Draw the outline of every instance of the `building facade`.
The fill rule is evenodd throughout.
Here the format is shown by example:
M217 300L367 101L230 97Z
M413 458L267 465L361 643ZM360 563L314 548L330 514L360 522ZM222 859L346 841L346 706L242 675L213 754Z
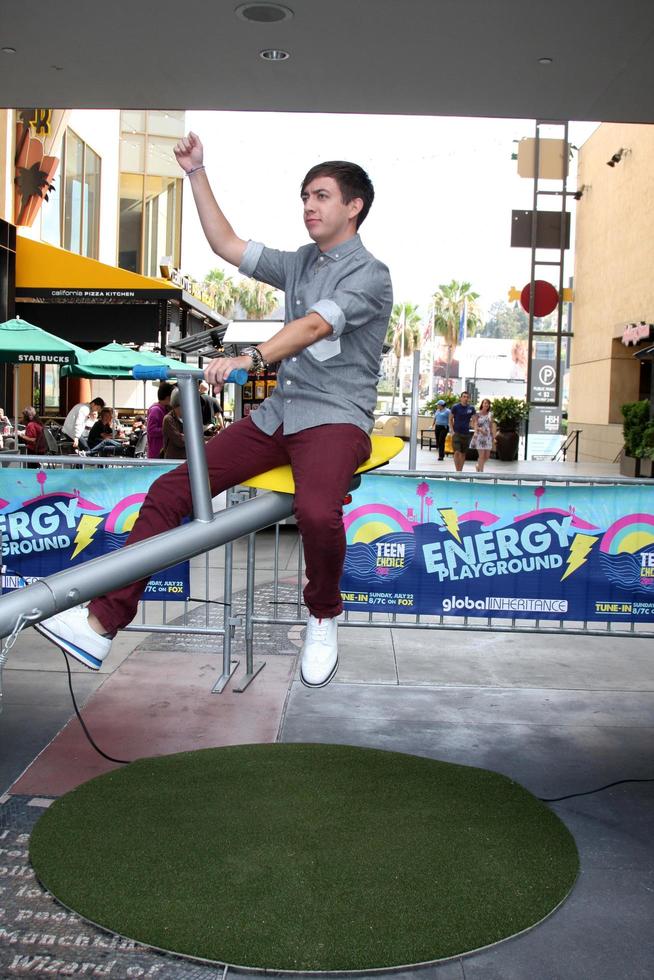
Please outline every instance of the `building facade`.
M577 187L583 193L577 205L573 321L569 393L569 431L580 429L580 459L615 460L623 446L621 405L651 396L652 360L639 360L633 354L654 343L654 237L651 230L654 211L654 126L627 124L601 124L580 149Z
M212 328L224 329L225 320L183 283L164 278L160 268L179 268L181 252L182 179L172 149L184 131L185 113L177 111L50 110L40 109L0 110L0 322L16 315L89 351L114 340L139 347L145 344L165 352L169 341ZM0 378L0 405L36 403L42 414L62 414L72 402L88 397L88 381L60 383L58 366L47 364L14 372L5 369Z

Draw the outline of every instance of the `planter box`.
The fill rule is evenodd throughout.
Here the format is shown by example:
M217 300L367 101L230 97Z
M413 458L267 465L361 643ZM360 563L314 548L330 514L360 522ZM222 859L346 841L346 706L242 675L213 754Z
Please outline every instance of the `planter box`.
M635 478L640 476L640 469L641 459L623 454L620 460L620 474L623 476Z
M640 472L639 474L641 478L654 478L654 460L647 458L643 458L639 460L640 464Z

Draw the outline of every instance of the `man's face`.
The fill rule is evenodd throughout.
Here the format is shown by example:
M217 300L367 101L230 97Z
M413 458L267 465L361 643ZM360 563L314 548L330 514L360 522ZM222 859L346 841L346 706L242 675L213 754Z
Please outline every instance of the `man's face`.
M468 404L469 399L469 395L467 392L463 392L460 396L460 400L461 404L466 405Z
M343 202L340 189L335 179L327 176L319 176L306 185L301 193L304 222L310 236L319 246L321 250L325 251L352 237L356 231L356 217L364 203L357 197L347 204Z

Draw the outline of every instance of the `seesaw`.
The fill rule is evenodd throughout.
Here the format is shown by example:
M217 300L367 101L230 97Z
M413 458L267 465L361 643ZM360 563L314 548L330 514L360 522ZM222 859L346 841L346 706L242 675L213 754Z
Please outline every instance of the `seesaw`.
M0 597L0 638L10 637L9 646L21 630L66 609L132 583L181 562L277 523L292 515L294 487L290 466L277 467L243 484L254 489L270 491L214 514L204 448L200 404L197 394L197 380L205 377L199 369L159 369L136 367L132 373L139 380L165 380L176 377L181 396L193 512L192 521L122 549L59 572ZM357 470L359 474L383 465L400 452L404 444L400 438L372 436L372 456ZM228 380L241 385L247 378L247 371L238 371L229 376Z

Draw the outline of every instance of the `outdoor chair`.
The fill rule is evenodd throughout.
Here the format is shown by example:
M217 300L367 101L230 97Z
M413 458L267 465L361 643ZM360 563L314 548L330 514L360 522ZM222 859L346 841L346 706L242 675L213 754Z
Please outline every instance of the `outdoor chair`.
M144 427L139 435L133 447L133 453L134 457L141 458L145 457L147 454L147 433Z
M57 425L44 425L44 433L48 451L48 454L59 455L77 455L77 451L73 446L71 441L64 435L61 427Z

